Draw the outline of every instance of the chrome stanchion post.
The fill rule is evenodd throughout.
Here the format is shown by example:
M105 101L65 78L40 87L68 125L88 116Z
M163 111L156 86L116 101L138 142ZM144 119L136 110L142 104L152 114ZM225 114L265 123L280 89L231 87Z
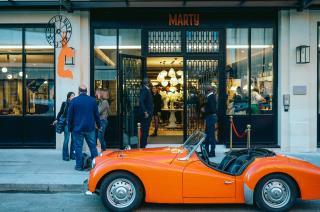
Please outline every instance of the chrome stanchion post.
M251 143L250 145L251 139L251 126L249 123L247 126L247 148L250 149L251 147Z
M138 141L138 147L136 148L140 149L141 134L141 123L137 123L137 127Z
M233 141L232 134L233 136L232 128L233 120L233 116L230 116L229 121L230 119L230 152L232 149L232 141L233 143L232 139Z

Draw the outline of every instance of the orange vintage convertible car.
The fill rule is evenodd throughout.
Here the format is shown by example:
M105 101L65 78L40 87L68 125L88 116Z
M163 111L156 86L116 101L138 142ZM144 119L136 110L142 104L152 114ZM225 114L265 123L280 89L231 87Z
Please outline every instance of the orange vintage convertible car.
M308 162L282 155L278 155L271 151L264 149L248 149L228 152L219 164L214 163L209 160L208 154L203 146L205 135L200 132L196 132L180 147L170 147L115 151L107 151L94 159L90 173L89 179L84 182L86 189L86 194L96 193L100 195L104 206L112 211L131 211L139 206L143 201L151 203L197 203L202 204L225 203L239 203L252 204L256 203L259 208L265 211L287 211L294 205L297 198L304 200L311 200L320 199L320 168Z

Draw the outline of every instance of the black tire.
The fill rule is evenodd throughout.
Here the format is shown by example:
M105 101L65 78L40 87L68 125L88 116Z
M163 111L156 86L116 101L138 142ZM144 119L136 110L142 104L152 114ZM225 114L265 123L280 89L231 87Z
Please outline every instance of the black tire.
M260 180L255 189L254 194L254 199L257 205L262 211L275 212L289 211L294 205L298 196L298 192L296 184L291 178L283 174L273 174L267 176ZM268 190L274 192L267 192Z
M122 211L120 212L128 211L132 211L140 206L142 202L144 195L144 190L140 182L136 177L129 173L121 171L117 171L106 176L101 184L100 190L100 194L101 200L104 206L111 211ZM122 195L128 195L128 190L132 197L128 203L120 205L119 201L117 207L117 198L122 198L121 194ZM117 188L118 185L118 191L116 195L110 191ZM134 198L133 196L133 192L135 192ZM126 190L125 194L122 193ZM132 188L131 190L128 188Z

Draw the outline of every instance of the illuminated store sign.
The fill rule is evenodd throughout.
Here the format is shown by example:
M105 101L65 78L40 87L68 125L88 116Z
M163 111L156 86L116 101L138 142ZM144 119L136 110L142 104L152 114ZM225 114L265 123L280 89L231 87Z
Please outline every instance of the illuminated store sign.
M198 14L169 14L169 26L199 26L200 24L200 15Z

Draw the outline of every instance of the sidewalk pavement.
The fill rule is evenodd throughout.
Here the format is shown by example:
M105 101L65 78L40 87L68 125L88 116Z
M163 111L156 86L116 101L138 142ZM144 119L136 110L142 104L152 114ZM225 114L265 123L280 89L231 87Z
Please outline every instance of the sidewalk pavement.
M89 173L88 171L79 172L74 170L75 160L65 161L62 160L61 150L35 149L0 149L0 192L82 192L82 182L88 177ZM308 161L320 166L320 152L315 153L288 153L288 155L300 158ZM222 159L226 150L223 146L217 146L216 153L217 157L210 159L218 164Z

